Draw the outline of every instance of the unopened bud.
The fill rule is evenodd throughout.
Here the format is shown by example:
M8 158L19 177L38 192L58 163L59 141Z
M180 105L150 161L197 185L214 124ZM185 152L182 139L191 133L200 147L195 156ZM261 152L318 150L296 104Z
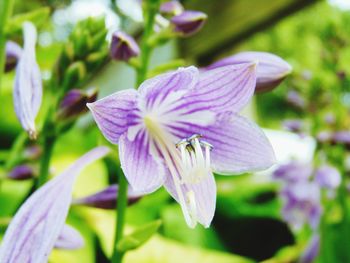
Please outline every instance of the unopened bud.
M180 2L175 0L176 1L171 1L163 3L160 8L160 13L163 15L167 15L172 16L181 14L184 10L184 9L181 3Z
M64 80L63 85L65 90L67 90L74 86L75 86L79 83L85 78L86 74L86 68L83 62L79 61L72 63L64 74Z
M74 89L69 91L63 99L60 105L60 107L58 115L60 119L65 119L75 117L87 111L86 103L91 103L95 101L97 97L97 91L96 89L92 89L88 91L85 91L77 89Z
M10 179L17 180L25 180L33 178L35 175L33 170L30 166L26 165L19 165L12 169L8 175L9 180Z
M17 64L18 59L19 59L22 52L22 50L20 46L16 43L12 41L7 41L6 44L6 55L5 72L8 72L15 68Z
M140 51L139 47L134 38L127 34L121 31L117 31L113 33L112 37L112 41L110 47L110 55L114 60L118 60L127 61L131 58L139 55Z
M205 13L197 11L184 11L182 13L171 18L171 23L174 25L175 29L174 27L175 32L185 37L190 36L198 32L203 26L207 19L207 15Z
M265 52L259 52L252 51L248 52L242 52L237 54L230 57L225 58L209 66L207 69L211 69L228 65L238 64L256 61L258 61L257 70L256 92L264 92L269 91L275 88L284 80L287 75L291 73L292 68L286 61L279 57L273 54Z
M82 198L74 200L73 199L73 204L78 205L83 205L96 208L107 209L115 209L116 205L117 198L118 192L118 185L111 185L103 190L92 195ZM128 194L128 204L130 205L134 203L140 199L141 195L133 192L129 187Z

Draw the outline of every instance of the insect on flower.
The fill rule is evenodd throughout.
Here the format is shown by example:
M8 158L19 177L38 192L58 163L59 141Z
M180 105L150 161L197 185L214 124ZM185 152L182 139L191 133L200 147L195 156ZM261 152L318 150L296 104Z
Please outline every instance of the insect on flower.
M118 92L88 105L100 129L108 140L119 145L119 154L122 168L133 190L137 192L150 193L162 186L180 203L187 224L194 228L198 222L206 227L210 225L215 211L216 199L216 187L213 171L227 175L268 168L276 161L271 145L259 127L237 113L248 103L254 92L256 81L256 63L225 66L200 73L196 67L181 68L174 72L163 74L142 83L138 91L131 89Z

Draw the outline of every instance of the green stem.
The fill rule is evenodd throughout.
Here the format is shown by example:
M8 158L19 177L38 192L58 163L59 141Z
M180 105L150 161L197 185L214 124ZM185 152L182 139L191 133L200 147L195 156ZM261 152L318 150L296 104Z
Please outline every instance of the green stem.
M49 171L52 154L56 139L54 136L48 136L44 138L43 153L43 154L40 165L40 171L36 186L37 189L44 184L45 184L48 179L49 175Z
M141 49L140 66L137 70L137 86L139 86L146 78L149 65L150 57L152 51L152 47L149 44L149 38L152 36L155 19L155 17L158 11L159 7L159 0L150 0L145 3L145 5L146 5L144 14L145 20L145 25L144 32L142 38L141 45Z
M128 202L127 193L128 185L127 180L124 174L121 171L119 178L119 184L117 200L116 213L116 228L114 244L114 248L112 258L112 263L121 263L124 255L124 252L119 252L117 248L117 245L119 241L123 238L123 234L125 222L125 214L127 206L127 200Z
M0 87L1 89L1 85L2 75L4 71L5 61L6 54L5 53L5 46L6 42L5 31L7 22L12 13L14 2L14 0L3 0L1 1L0 2Z

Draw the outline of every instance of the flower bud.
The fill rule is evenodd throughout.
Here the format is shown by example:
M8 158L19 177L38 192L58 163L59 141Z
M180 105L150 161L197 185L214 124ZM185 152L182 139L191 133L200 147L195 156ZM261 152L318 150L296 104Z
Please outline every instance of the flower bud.
M348 148L350 148L350 132L348 131L337 131L339 132L335 132L332 136L332 142L339 144L343 144L344 145Z
M292 67L285 61L281 58L273 54L265 52L259 52L252 51L248 52L242 52L232 56L223 59L209 66L207 69L211 69L228 65L244 63L258 61L257 70L257 75L256 92L264 92L269 91L275 88L284 80L287 75L291 73Z
M175 32L176 32L182 36L187 37L185 36L190 36L198 32L203 26L207 19L207 15L205 13L197 11L184 11L182 13L171 18L171 23L174 25L175 29L174 27Z
M73 200L73 204L79 205L83 205L96 208L107 209L115 209L116 205L118 190L118 185L111 185L103 190L89 196ZM128 194L128 203L129 205L134 203L140 199L141 198L141 194L134 193L129 187Z
M87 74L86 69L86 67L84 63L80 61L78 61L73 63L69 66L64 74L64 78L63 85L65 90L71 89L74 86L78 85L85 78Z
M167 15L172 16L181 14L184 10L184 9L182 5L179 1L174 0L172 1L166 2L161 5L160 9L160 13L163 15Z
M113 33L112 37L112 41L110 47L110 55L114 60L118 60L127 61L131 58L139 55L140 51L139 47L134 38L127 34L121 31L117 31Z
M283 127L287 130L291 132L297 133L301 133L303 129L304 124L303 123L301 120L293 119L288 119L290 120L285 120L283 123Z
M320 247L320 238L319 234L314 234L314 235L309 242L299 261L299 263L310 263L314 262L315 258L318 256Z
M8 72L15 68L22 52L22 50L20 46L16 43L12 41L7 41L6 44L6 51L5 49L6 55L5 72Z
M95 101L97 97L97 91L96 89L92 89L88 91L85 91L77 89L71 89L66 95L61 102L60 107L58 114L59 119L66 119L70 118L75 117L87 111L86 103L91 103Z
M334 189L338 188L341 182L341 176L338 170L335 168L331 166L327 165L322 166L316 170L315 175L315 179L318 184L322 187L328 189Z
M17 180L25 180L33 178L35 175L33 170L30 166L26 165L19 165L12 169L8 175L9 180L10 179Z

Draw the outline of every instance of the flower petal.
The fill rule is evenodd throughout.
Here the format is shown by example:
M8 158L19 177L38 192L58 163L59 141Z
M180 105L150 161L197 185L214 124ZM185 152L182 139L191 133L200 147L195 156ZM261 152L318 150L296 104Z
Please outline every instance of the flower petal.
M173 180L171 176L167 174L164 186L166 189L179 204L180 204L185 217L185 219L188 225L193 228L197 221L205 227L208 228L214 216L216 204L216 185L214 177L212 173L211 173L197 183L188 184L183 184L180 186L183 196L188 200L182 201L179 197ZM194 204L188 199L188 193L193 192Z
M199 111L210 110L219 113L227 111L238 112L249 102L254 92L256 83L256 63L244 63L246 64L232 65L218 68L200 73L199 80L195 88L191 92L184 96L184 101L187 102L179 107L186 107L190 109L188 113L198 112Z
M149 138L149 136L143 128L135 136L133 142L128 139L126 134L121 136L119 142L119 155L122 169L129 183L135 192L140 193L146 193L153 192L161 186L164 180L165 168L161 159L152 154L151 153L152 142Z
M14 90L14 103L16 115L22 126L29 134L32 139L36 139L35 119L41 105L42 95L42 86L40 70L36 61L35 54L35 46L37 35L36 29L33 24L29 22L25 22L23 25L24 37L24 48L17 66L16 71Z
M107 154L109 150L105 147L98 147L83 156L61 174L50 181L43 186L27 199L16 214L8 227L2 242L0 250L0 262L12 263L23 262L31 262L42 263L47 262L48 257L64 225L68 212L72 197L72 190L75 179L82 169L93 162Z
M185 68L180 68L176 71L159 75L143 82L139 88L140 95L141 98L139 107L143 111L154 109L160 112L164 112L177 101L186 93L193 88L197 81L198 75L198 69L192 66Z
M119 137L127 130L128 126L129 119L128 115L135 109L137 96L138 96L136 90L129 89L129 90L120 91L113 94L97 101L93 103L88 103L87 106L91 111L96 122L99 128L103 134L111 143L118 144Z
M68 225L64 225L58 238L55 243L55 248L59 249L72 250L78 249L83 247L84 245L84 239L82 236L79 231L78 231L74 228Z
M205 127L193 124L185 123L171 127L171 132L180 138L186 138L195 133L203 135L202 139L210 143L213 147L211 154L212 167L215 172L222 174L235 174L252 171L267 169L275 163L275 156L271 145L267 138L261 129L255 124L243 117L232 113L225 113L217 116L215 124Z

